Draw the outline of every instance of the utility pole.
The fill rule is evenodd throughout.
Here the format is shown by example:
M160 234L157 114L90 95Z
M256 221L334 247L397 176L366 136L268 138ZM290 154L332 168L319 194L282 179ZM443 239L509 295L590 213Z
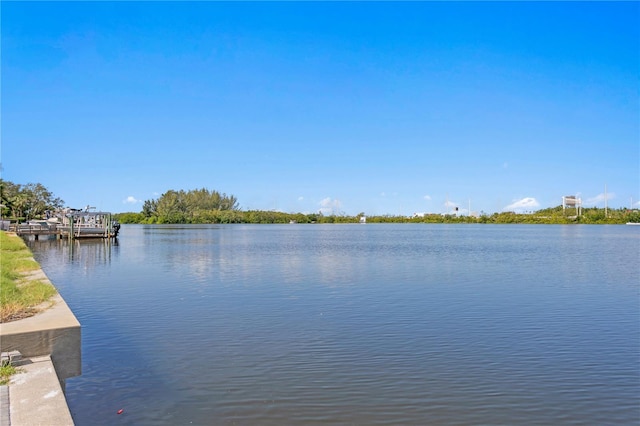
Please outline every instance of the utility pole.
M605 184L604 196L605 206L605 218L609 217L608 216L608 212L607 197L607 185Z

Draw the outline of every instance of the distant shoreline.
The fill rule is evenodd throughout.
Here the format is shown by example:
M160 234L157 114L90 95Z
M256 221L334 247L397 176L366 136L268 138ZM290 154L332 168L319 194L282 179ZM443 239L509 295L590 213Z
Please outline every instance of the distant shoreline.
M375 215L369 216L363 213L353 216L338 214L325 215L321 213L288 213L273 211L210 210L204 211L182 212L178 215L166 215L158 214L146 216L142 213L120 213L113 215L121 224L286 224L366 223L440 223L444 224L457 223L484 224L593 224L624 225L630 223L640 223L640 209L618 209L584 208L579 216L571 210L558 207L527 213L502 212L500 213L471 215L459 214L416 214L412 216L390 215Z

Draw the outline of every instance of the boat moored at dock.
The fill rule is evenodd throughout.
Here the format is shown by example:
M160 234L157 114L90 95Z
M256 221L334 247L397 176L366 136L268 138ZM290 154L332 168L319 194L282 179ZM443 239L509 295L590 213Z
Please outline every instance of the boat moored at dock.
M91 207L87 207L85 210L69 208L52 213L46 220L32 220L26 223L15 225L14 231L19 235L35 235L36 239L39 235L54 235L73 239L84 238L117 238L120 229L120 225L117 220L113 219L113 213L93 211Z
M121 225L113 218L111 212L101 212L91 211L87 208L86 210L82 211L71 209L63 214L61 218L61 223L58 227L61 236L65 236L73 238L113 238L117 237Z

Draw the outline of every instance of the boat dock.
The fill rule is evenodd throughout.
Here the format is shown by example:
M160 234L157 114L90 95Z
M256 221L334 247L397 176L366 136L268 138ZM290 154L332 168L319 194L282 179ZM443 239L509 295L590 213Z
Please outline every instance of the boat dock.
M39 224L31 223L27 223L23 224L13 224L9 225L9 232L15 232L18 236L33 235L36 240L41 236L49 236L53 235L62 237L61 229L60 231L56 225L51 226Z
M18 236L26 236L33 235L36 240L41 236L55 236L61 238L66 237L70 239L87 238L116 238L120 228L120 224L112 218L112 214L108 212L83 211L72 209L68 210L51 218L44 220L32 220L26 223L9 225L9 231L15 232Z

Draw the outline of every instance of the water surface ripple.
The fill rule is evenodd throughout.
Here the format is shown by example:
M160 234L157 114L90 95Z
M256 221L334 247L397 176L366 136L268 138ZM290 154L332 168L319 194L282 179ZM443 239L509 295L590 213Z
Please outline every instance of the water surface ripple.
M77 425L121 424L280 425L286 424L391 425L533 425L640 424L640 231L638 226L366 225L155 226L125 225L117 242L49 240L29 241L34 254L82 324L83 375L67 381L67 398Z

